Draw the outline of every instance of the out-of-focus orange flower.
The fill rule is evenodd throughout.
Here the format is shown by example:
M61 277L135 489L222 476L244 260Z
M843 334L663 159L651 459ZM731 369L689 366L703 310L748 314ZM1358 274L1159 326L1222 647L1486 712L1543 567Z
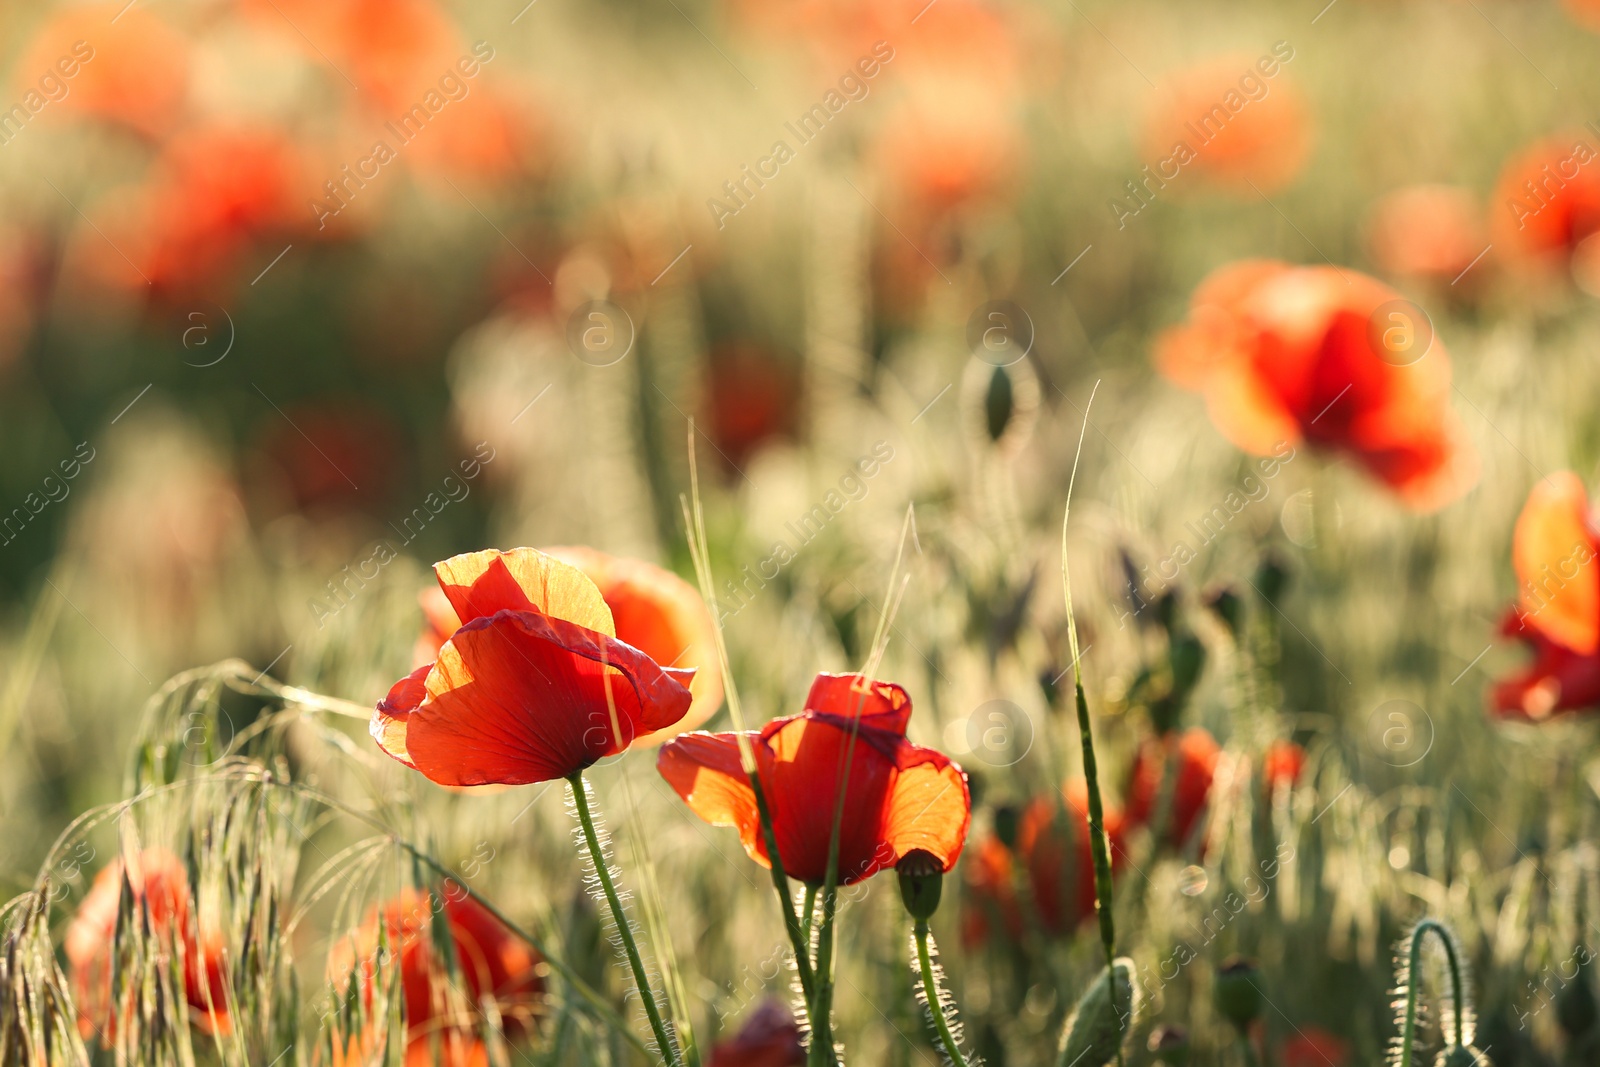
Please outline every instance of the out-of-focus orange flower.
M1169 761L1177 760L1172 773L1171 794L1164 827L1166 842L1176 849L1182 850L1190 841L1205 812L1220 750L1213 736L1202 727L1192 727L1179 735L1147 738L1138 750L1131 772L1126 798L1126 817L1130 825L1146 825L1157 815L1167 778Z
M54 74L66 91L48 103L48 109L118 122L152 137L171 127L181 117L187 92L190 60L188 42L147 8L113 3L65 7L53 13L37 33L15 69L29 90L37 88L39 78Z
M756 449L770 439L794 434L797 427L798 374L791 364L777 354L752 344L736 343L716 347L709 357L708 395L710 431L720 451L739 469Z
M838 876L841 886L858 882L918 852L928 854L948 873L960 855L970 822L970 799L965 772L940 752L909 743L904 736L912 708L905 690L891 683L864 680L859 674L822 674L816 677L801 715L777 719L746 735L754 753L784 869L790 877L815 886L825 881L834 814L846 760L850 763L839 843ZM661 775L703 820L714 825L735 827L748 854L764 866L770 865L753 789L741 763L737 734L689 733L664 743L656 761Z
M594 581L574 566L528 547L505 552L490 550L453 557L435 565L435 573L458 618L465 621L440 648L437 661L400 680L377 706L370 730L382 750L440 785L526 784L568 777L627 747L640 736L672 726L689 711L694 670L660 666L645 653L617 638L613 616Z
M1525 641L1535 653L1529 668L1495 684L1490 695L1491 708L1500 716L1538 721L1558 713L1600 707L1600 564L1596 564L1596 534L1584 485L1574 473L1557 472L1535 485L1517 521L1512 552L1520 590L1518 604L1502 624L1502 634Z
M1157 343L1157 363L1173 382L1203 394L1215 426L1236 445L1253 454L1292 458L1292 447L1303 442L1349 456L1396 492L1406 505L1424 510L1440 507L1465 492L1476 480L1476 460L1449 405L1450 375L1448 355L1423 314L1384 284L1356 272L1330 267L1300 267L1269 260L1246 260L1217 269L1194 291L1188 322L1167 331Z
M456 883L446 882L439 897L413 888L373 909L362 926L335 944L329 956L328 977L335 990L343 996L354 973L363 1003L370 1010L386 963L379 957L381 921L388 952L398 954L401 992L406 1014L406 1064L411 1067L435 1064L434 1046L449 1067L463 1067L487 1063L486 1050L477 1035L478 1011L485 1001L493 1001L506 1036L514 1039L529 1032L545 992L540 959L533 947L509 930ZM335 1062L353 1065L371 1062L381 1051L388 1019L373 1018L367 1032L354 1035L347 1049L335 1049ZM442 907L454 945L460 986L452 991L446 962L438 957L432 936L433 917Z
M1512 158L1503 170L1494 195L1495 240L1509 251L1533 258L1569 255L1587 238L1600 230L1600 153L1587 133L1575 132L1566 136L1553 136L1535 143Z
M1265 790L1270 796L1281 787L1292 787L1298 783L1306 760L1305 750L1294 741L1280 740L1272 743L1263 755L1261 769L1261 779Z
M270 409L262 415L264 428L258 445L260 461L281 477L296 509L309 511L381 499L393 481L401 441L398 429L384 413L349 403L294 404L284 400L282 413Z
M998 193L1013 179L1022 158L1022 137L1008 111L1010 102L987 93L952 99L912 99L898 104L880 129L876 157L893 190L896 203L904 204L913 219L922 219Z
M772 998L763 1002L746 1020L736 1036L713 1045L705 1067L801 1067L806 1061L806 1052L801 1040L800 1028L788 1007L780 1000Z
M963 918L963 940L973 945L989 938L994 917L998 915L1011 939L1018 940L1025 934L1024 917L1015 893L1018 867L1024 873L1040 922L1049 934L1069 933L1094 914L1096 899L1095 874L1089 826L1087 785L1083 779L1074 779L1064 786L1061 805L1048 795L1036 798L1028 805L1019 821L1015 853L992 834L984 840L966 878L971 895ZM1114 871L1121 868L1124 860L1122 814L1109 808L1104 815ZM1064 846L1060 829L1064 810L1071 844Z
M667 730L635 738L634 745L650 745L703 724L720 707L723 691L716 651L712 616L695 589L672 572L641 560L613 556L586 546L560 546L542 551L582 571L597 587L612 615L616 637L665 667L693 669L694 676L689 685L694 701L687 713ZM432 664L442 646L461 625L454 608L441 589L431 586L420 597L428 630L418 639L416 665Z
M1387 273L1404 276L1454 279L1480 255L1488 243L1479 208L1473 195L1465 189L1442 185L1417 185L1395 190L1378 201L1369 223L1369 244L1375 262Z
M100 870L68 928L64 944L75 996L80 1010L79 1031L86 1038L97 1032L108 1048L114 1041L118 1019L135 1009L131 1001L114 1010L111 1004L113 957L125 872L134 905L147 915L153 950L159 953L181 945L183 956L183 988L194 1025L206 1031L227 1034L231 1030L224 946L221 932L202 918L198 925L193 914L187 871L182 861L167 849L146 848L125 865L120 857ZM123 922L139 922L138 916L126 916Z
M1279 1058L1282 1067L1345 1067L1349 1053L1349 1044L1334 1034L1320 1028L1310 1025L1296 1028L1296 1034L1283 1044Z
M1240 55L1210 60L1171 76L1146 118L1143 141L1151 172L1168 182L1182 173L1196 174L1253 195L1285 186L1298 176L1310 154L1311 122L1300 95L1276 58ZM1275 73L1266 76L1259 63L1267 63Z

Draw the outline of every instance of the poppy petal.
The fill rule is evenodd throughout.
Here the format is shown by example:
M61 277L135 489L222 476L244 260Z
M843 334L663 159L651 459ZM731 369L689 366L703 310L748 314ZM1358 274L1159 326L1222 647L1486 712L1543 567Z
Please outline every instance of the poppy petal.
M403 764L416 768L407 751L407 719L426 696L425 680L433 666L431 662L420 667L394 685L384 699L378 703L374 716L369 725L369 732L381 749Z
M501 611L535 611L608 636L617 636L612 614L595 583L578 568L532 548L519 548L508 551L488 550L455 556L434 565L435 572L442 589L463 623Z
M1600 649L1600 580L1594 560L1594 537L1589 525L1586 492L1580 479L1571 472L1557 472L1534 486L1515 527L1513 553L1515 567L1522 589L1520 603L1525 620L1551 639L1579 653L1590 655Z
M966 774L956 765L932 750L919 749L923 753L938 757L899 771L886 807L883 839L895 853L891 865L913 850L925 850L939 860L945 872L951 870L962 850L970 823L970 798Z
M710 825L736 828L748 855L764 866L770 866L765 847L755 796L743 767L736 733L694 732L680 735L662 745L657 758L658 772L698 816ZM757 759L763 754L759 742L752 738L757 747Z
M858 718L862 724L903 737L912 710L909 696L900 685L875 680L863 685L863 677L860 673L841 674L819 673L806 698L805 709L850 721Z
M440 658L426 677L427 697L406 716L406 750L414 766L432 781L442 785L528 784L567 776L627 747L639 734L671 725L685 714L692 699L688 689L631 646L568 621L534 612L503 611L467 622L440 650Z
M820 883L826 878L828 853L840 791L840 777L849 763L838 855L839 884L853 884L892 864L897 858L882 839L882 814L896 773L891 737L888 733L864 726L857 728L855 749L851 754L851 725L833 716L808 714L770 723L761 738L771 754L770 768L763 758L762 775L786 872L803 882Z

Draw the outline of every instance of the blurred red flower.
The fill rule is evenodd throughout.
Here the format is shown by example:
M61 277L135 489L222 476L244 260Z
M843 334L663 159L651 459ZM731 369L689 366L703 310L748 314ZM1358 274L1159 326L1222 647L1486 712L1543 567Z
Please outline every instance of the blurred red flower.
M120 857L100 870L68 928L64 944L74 992L80 1011L78 1030L86 1038L97 1032L107 1048L114 1042L118 1018L135 1010L131 1000L118 1008L114 1019L111 1001L116 934L125 873L135 907L147 914L153 952L163 956L181 942L183 957L183 988L193 1024L204 1031L226 1034L231 1030L224 945L221 932L204 916L195 922L187 871L179 857L164 848L147 848L138 853L127 867ZM122 917L124 922L140 922L137 914Z
M453 557L435 565L435 575L462 624L439 649L437 661L400 680L377 706L370 730L382 750L440 785L526 784L567 777L625 748L641 735L676 724L690 710L693 669L663 668L640 650L618 639L612 613L595 582L574 566L528 547L505 552L489 550Z
M1285 457L1282 449L1306 442L1351 457L1414 509L1434 509L1461 495L1476 480L1476 459L1449 406L1450 374L1448 356L1423 314L1385 285L1363 274L1331 267L1298 267L1275 261L1246 260L1217 269L1194 291L1188 322L1167 331L1158 342L1157 363L1173 382L1203 394L1215 426L1248 453Z
M694 674L689 686L694 701L683 717L666 730L636 738L633 745L652 745L671 735L696 728L712 716L721 704L723 691L712 617L697 591L674 573L645 561L610 555L588 546L562 546L543 550L546 554L579 569L595 584L612 614L616 637L665 667L693 669ZM435 585L423 591L421 601L428 627L416 645L416 665L433 663L441 648L461 625L449 598Z
M736 1036L713 1045L705 1067L801 1067L806 1061L806 1052L801 1040L800 1028L788 1007L780 1000L772 998L765 1001L748 1016Z
M1496 243L1526 257L1569 256L1583 240L1600 230L1600 154L1585 131L1540 140L1510 159L1503 170L1494 195Z
M533 947L506 927L458 885L447 880L439 896L411 888L372 910L363 925L334 944L329 956L328 977L337 995L344 996L354 976L363 1006L370 1011L387 962L380 954L380 917L387 952L398 955L406 1022L406 1064L410 1067L433 1065L435 1041L445 1064L457 1067L487 1063L486 1051L476 1032L479 1007L492 999L506 1035L514 1039L529 1032L543 1000L542 962ZM369 1018L366 1031L353 1036L346 1050L335 1049L334 1063L361 1064L373 1062L382 1054L387 1018ZM447 963L439 958L432 935L434 916L442 907L454 946L460 986L452 990Z
M1477 202L1469 190L1443 185L1415 185L1395 190L1377 201L1368 225L1369 243L1374 260L1382 270L1393 275L1455 279L1483 252L1488 241Z
M1180 734L1147 738L1138 750L1130 774L1126 803L1126 816L1129 825L1146 825L1157 815L1168 773L1168 760L1177 760L1172 773L1170 806L1165 822L1165 841L1175 849L1182 850L1189 842L1204 814L1220 751L1212 735L1202 727L1193 727ZM1204 853L1204 844L1201 840L1199 852Z
M929 853L948 873L960 855L970 822L970 799L965 772L941 753L904 739L912 703L901 686L850 675L820 674L815 679L801 715L772 720L759 731L748 732L786 874L812 885L824 883L835 809L847 758L850 763L839 846L838 875L840 885L853 884L896 864L914 850ZM749 856L770 866L753 790L741 763L737 734L688 733L666 742L658 755L657 769L697 815L712 825L735 827Z
M992 833L981 843L975 863L968 868L967 884L970 892L961 930L966 944L977 944L989 938L993 918L998 915L1013 942L1025 936L1024 917L1015 893L1018 864L1024 873L1041 924L1050 935L1069 933L1094 914L1096 899L1094 863L1089 829L1087 785L1083 779L1074 779L1063 788L1063 808L1050 796L1037 797L1027 806L1019 822L1016 851L1010 850ZM1114 871L1123 866L1123 818L1115 809L1106 811L1105 820ZM1060 818L1064 809L1072 843L1063 847Z
M734 467L741 468L755 450L770 439L794 435L798 420L798 398L801 392L798 372L788 359L754 344L736 342L716 347L709 356L708 391L710 432L719 450Z
M1275 58L1242 55L1213 58L1170 77L1145 122L1144 149L1149 158L1239 189L1252 195L1287 185L1302 171L1311 146L1311 124L1301 97ZM1266 77L1256 63L1267 63L1275 73ZM1171 180L1163 169L1160 176Z
M1596 534L1584 486L1575 473L1559 471L1535 485L1515 525L1513 557L1520 589L1518 605L1503 621L1502 634L1525 641L1534 652L1534 661L1527 669L1495 684L1490 696L1492 710L1505 717L1538 721L1556 713L1600 707L1600 571L1596 562Z
M1293 787L1298 782L1306 760L1305 750L1293 741L1279 740L1269 746L1262 757L1261 778L1266 792L1270 795L1274 793L1282 786Z
M1344 1067L1349 1053L1349 1043L1329 1032L1310 1025L1296 1028L1296 1035L1283 1044L1279 1058L1281 1067Z
M130 8L123 2L64 7L52 13L25 50L22 60L13 69L30 83L47 74L57 74L68 88L64 95L48 104L48 109L116 122L152 138L177 123L184 109L188 86L190 51L187 40L144 6Z

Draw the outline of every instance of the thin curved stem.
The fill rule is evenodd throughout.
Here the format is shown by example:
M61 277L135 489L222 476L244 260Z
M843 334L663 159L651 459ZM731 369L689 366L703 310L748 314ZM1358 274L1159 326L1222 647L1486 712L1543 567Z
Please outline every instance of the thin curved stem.
M913 926L924 993L930 1013L947 1056L955 1067L968 1067L967 1062L946 1020L940 992L933 969L929 948L929 929L926 920L917 920Z
M1414 1050L1422 946L1427 934L1432 932L1443 946L1451 979L1454 1014L1454 1047L1460 1047L1466 1044L1465 1034L1466 1022L1465 989L1460 962L1457 956L1454 942L1447 928L1438 920L1424 919L1417 924L1409 938L1407 965L1405 1013L1402 1028L1399 1067L1411 1067Z
M681 1064L677 1049L665 1027L626 915L623 909L595 829L582 773L578 772L568 778L582 831L599 880L610 907L652 1030L658 1042L660 1054L667 1063L677 1067Z

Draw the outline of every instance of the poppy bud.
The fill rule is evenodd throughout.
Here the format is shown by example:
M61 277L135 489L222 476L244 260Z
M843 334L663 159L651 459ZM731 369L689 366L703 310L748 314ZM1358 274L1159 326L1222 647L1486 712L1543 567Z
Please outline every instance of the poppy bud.
M1147 1048L1163 1063L1170 1067L1185 1067L1189 1059L1190 1046L1188 1033L1182 1026L1164 1024L1155 1028L1150 1035Z
M1204 646L1195 635L1186 631L1178 631L1173 634L1170 643L1169 657L1172 673L1172 695L1180 702L1186 699L1198 680L1204 665L1206 655Z
M902 901L907 911L914 919L925 922L933 916L939 906L942 889L943 867L939 860L930 853L920 849L914 849L905 855L896 866Z
M984 398L984 407L986 430L991 441L998 442L1003 435L1015 409L1013 382L1005 367L995 366Z
M1261 598L1271 604L1275 605L1287 586L1289 574L1285 565L1276 553L1267 553L1259 565L1254 578L1254 585Z
M1229 586L1221 586L1212 591L1206 598L1205 605L1219 617L1236 641L1241 635L1243 628L1244 602L1235 589Z
M1159 596L1154 606L1157 622L1170 633L1176 620L1179 603L1177 593L1171 589Z
M1491 1061L1481 1052L1471 1046L1457 1046L1441 1052L1435 1062L1435 1067L1493 1067Z
M1214 993L1215 1005L1219 1013L1242 1032L1259 1016L1264 998L1258 985L1260 970L1255 962L1237 955L1224 962L1217 972Z
M1006 848L1014 850L1017 844L1020 819L1020 813L1014 805L1001 805L996 807L992 819L995 835Z
M1132 1031L1138 1011L1136 991L1131 979L1133 963L1128 957L1115 959L1115 995L1108 970L1103 970L1077 1003L1063 1030L1057 1058L1058 1067L1102 1067L1116 1059L1124 1037Z

